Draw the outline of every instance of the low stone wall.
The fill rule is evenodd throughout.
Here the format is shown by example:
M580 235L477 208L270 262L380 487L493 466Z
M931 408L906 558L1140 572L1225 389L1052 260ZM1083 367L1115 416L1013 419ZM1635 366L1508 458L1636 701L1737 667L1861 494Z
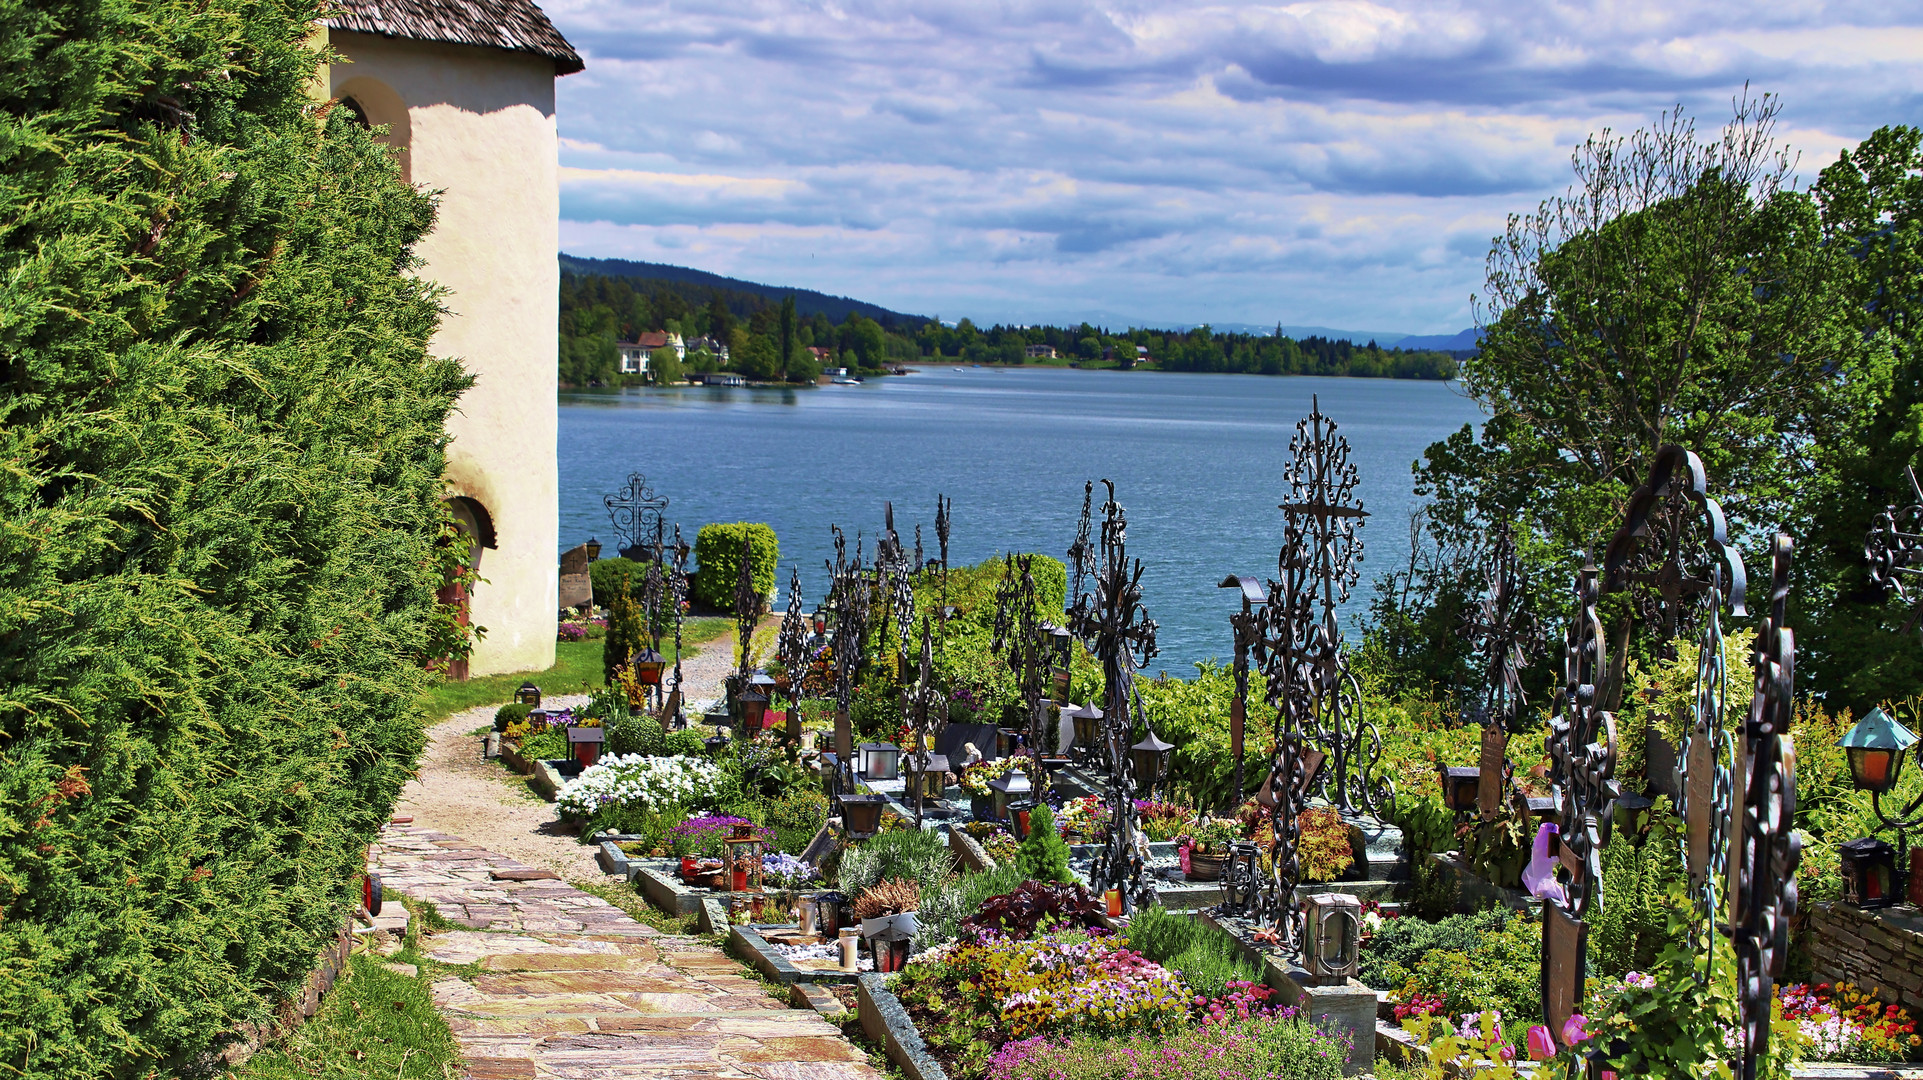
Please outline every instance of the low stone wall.
M1909 904L1867 911L1845 903L1811 904L1808 915L1810 949L1815 979L1820 982L1848 981L1888 1002L1914 1008L1923 1000L1923 912Z

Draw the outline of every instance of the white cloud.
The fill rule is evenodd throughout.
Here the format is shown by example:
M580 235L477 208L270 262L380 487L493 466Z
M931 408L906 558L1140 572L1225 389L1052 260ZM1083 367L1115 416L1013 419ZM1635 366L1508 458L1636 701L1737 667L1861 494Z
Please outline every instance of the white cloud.
M908 7L876 0L561 0L547 9L589 60L588 70L560 82L565 250L579 254L647 258L862 297L902 310L1034 322L1101 310L1143 320L1306 323L1445 332L1466 326L1487 243L1510 211L1525 210L1566 183L1569 146L1603 125L1626 131L1680 101L1713 127L1745 80L1786 97L1785 127L1816 167L1879 124L1914 117L1923 19L1867 16L1817 3L1473 3L1414 0L1320 0L1282 5L1118 0L931 0Z

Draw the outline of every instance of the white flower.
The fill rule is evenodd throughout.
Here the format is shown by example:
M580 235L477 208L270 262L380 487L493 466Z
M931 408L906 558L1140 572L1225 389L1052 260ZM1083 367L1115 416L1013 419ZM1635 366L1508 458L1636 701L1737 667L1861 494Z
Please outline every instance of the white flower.
M719 765L709 761L684 757L645 757L637 754L604 758L565 785L557 795L557 805L563 812L586 816L608 806L658 808L670 805L699 808L714 796L723 772Z

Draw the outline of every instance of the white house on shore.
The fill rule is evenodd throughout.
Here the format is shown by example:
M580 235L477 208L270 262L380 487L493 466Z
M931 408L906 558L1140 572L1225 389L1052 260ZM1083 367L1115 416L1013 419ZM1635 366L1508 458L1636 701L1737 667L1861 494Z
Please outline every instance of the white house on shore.
M467 667L475 675L551 667L554 660L558 598L558 490L556 452L558 280L558 148L555 118L555 80L584 68L579 55L531 0L336 0L323 28L328 42L344 59L321 72L325 94L387 132L405 176L417 187L442 190L435 229L417 245L423 276L448 288L448 312L430 346L437 354L459 357L476 379L448 421L447 498L474 540L481 583L468 599L472 623L487 628Z

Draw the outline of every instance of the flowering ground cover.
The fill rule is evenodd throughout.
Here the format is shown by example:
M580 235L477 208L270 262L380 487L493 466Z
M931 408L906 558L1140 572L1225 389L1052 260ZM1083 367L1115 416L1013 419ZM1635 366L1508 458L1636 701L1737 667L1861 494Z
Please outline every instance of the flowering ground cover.
M649 757L636 755L609 757L586 769L561 789L555 801L562 815L585 820L584 834L600 828L620 828L626 819L651 811L660 811L672 806L696 809L711 807L719 791L723 770L713 762L686 757Z
M1849 983L1788 985L1778 990L1783 1017L1794 1022L1809 1044L1806 1056L1815 1060L1872 1063L1909 1061L1923 1046L1923 1038L1916 1033L1915 1022L1905 1009L1881 1001Z
M1342 1064L1350 1049L1344 1039L1320 1032L1286 1009L1236 1025L1204 1025L1167 1037L1102 1038L1098 1037L1054 1038L1040 1036L1008 1043L990 1058L986 1070L987 1080L1266 1080L1277 1076L1295 1080L1332 1080L1343 1075Z

